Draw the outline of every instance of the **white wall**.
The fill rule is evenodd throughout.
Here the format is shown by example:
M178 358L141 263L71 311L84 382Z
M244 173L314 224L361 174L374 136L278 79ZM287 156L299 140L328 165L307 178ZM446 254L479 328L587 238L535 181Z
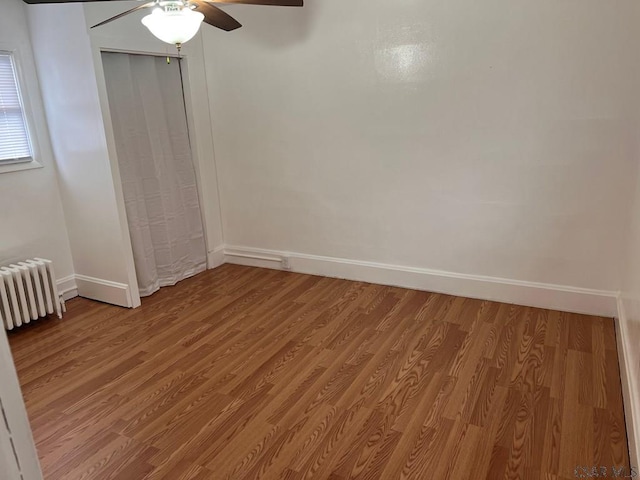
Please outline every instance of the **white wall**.
M628 230L625 269L622 292L620 297L618 319L618 345L621 368L623 390L625 397L625 410L632 464L636 466L640 465L640 154L638 160L639 167L635 177L636 183L631 212L630 228Z
M228 246L357 260L487 278L581 289L594 289L609 297L620 288L623 241L619 233L625 226L624 205L630 195L633 164L633 132L630 125L638 80L638 9L634 0L603 2L596 0L526 0L380 1L308 0L302 9L241 6L226 7L245 27L229 35L204 27L205 53L222 201L225 242ZM600 313L614 313L611 301Z
M137 306L139 302L128 231L123 230L116 189L119 184L115 182L108 153L95 73L94 61L81 4L41 5L29 7L29 20L48 121L59 170L61 188L79 294L84 296L125 306Z
M56 175L56 169L50 142L49 133L44 115L29 33L25 5L19 0L2 0L2 15L0 15L0 48L18 49L18 59L22 72L24 101L31 111L33 120L32 133L37 160L42 164L41 168L0 174L0 265L36 256L47 258L55 261L57 278L69 280L62 285L63 289L73 288L73 265Z

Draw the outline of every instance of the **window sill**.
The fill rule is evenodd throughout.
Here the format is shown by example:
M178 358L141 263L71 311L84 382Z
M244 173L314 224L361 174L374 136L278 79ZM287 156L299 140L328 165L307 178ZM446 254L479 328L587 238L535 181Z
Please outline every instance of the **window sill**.
M0 174L13 172L34 169L41 168L44 166L35 160L32 160L27 162L11 163L4 164L0 163Z

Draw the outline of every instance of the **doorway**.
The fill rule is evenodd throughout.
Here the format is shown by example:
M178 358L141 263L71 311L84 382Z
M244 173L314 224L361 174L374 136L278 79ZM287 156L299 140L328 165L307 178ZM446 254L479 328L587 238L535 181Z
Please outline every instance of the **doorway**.
M149 296L163 286L173 285L206 269L206 246L195 170L192 157L185 105L181 59L125 53L102 52L102 57L121 180L138 284L141 296Z

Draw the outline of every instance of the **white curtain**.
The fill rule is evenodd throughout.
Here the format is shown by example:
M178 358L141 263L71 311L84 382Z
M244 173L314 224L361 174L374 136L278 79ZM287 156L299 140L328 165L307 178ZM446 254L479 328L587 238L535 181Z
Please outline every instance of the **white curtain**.
M150 295L163 286L171 285L206 269L206 250L194 168L191 156L178 61L174 58L169 65L166 58L105 52L102 57L128 221L139 287L141 296Z

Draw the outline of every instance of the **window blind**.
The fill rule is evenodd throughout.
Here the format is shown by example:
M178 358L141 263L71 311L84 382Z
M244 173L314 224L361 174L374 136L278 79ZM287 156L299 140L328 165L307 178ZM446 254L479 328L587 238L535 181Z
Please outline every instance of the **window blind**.
M20 96L13 59L10 53L0 51L0 163L7 163L31 160L32 154L31 146L22 103Z

